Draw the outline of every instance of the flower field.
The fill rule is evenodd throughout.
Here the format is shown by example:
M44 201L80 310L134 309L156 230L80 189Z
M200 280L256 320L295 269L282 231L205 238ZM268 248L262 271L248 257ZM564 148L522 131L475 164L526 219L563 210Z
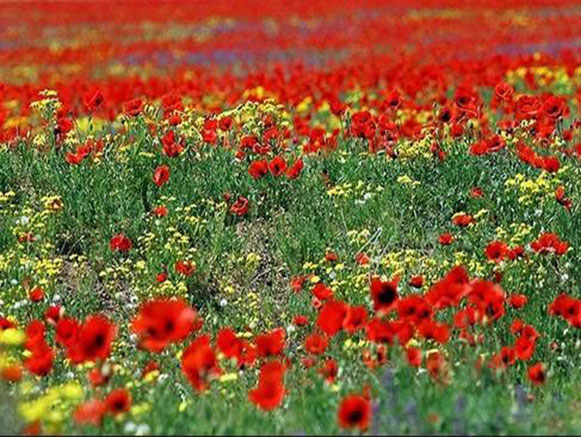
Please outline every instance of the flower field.
M0 430L9 434L457 434L581 434L581 2L570 0L257 1L42 1L0 2Z

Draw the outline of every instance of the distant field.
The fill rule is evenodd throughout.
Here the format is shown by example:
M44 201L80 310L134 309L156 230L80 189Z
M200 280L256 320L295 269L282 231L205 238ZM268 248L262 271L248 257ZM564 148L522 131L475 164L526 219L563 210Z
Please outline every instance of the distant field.
M581 434L581 364L581 4L574 1L312 1L260 2L256 0L199 2L127 1L0 2L0 431L10 434L456 434Z

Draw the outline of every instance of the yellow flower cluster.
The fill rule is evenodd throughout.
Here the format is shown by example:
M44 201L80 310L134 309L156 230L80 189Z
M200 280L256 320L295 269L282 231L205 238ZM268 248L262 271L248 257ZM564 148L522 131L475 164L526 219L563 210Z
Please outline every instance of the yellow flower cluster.
M69 382L62 385L51 387L41 396L33 400L21 402L18 407L19 413L26 422L30 423L38 421L42 421L46 426L46 430L50 433L58 432L60 425L66 420L70 418L71 410L80 402L83 397L83 390L81 385L77 382ZM25 396L31 387L26 383L21 384L21 390Z
M505 183L506 191L516 189L518 196L518 202L528 206L540 203L553 196L556 189L560 182L558 178L552 176L546 172L541 172L536 179L530 179L520 173L516 174L513 178L509 178Z
M402 175L397 178L397 182L402 185L407 185L413 187L419 186L420 182L413 179L407 175Z
M341 197L346 198L358 196L363 196L364 201L365 200L373 196L374 194L382 192L384 190L383 186L379 185L367 184L362 181L358 181L357 183L353 183L349 182L342 184L338 184L326 191L329 196L341 198Z
M0 331L0 344L7 346L17 346L21 344L25 341L26 336L23 331L15 328L11 328Z

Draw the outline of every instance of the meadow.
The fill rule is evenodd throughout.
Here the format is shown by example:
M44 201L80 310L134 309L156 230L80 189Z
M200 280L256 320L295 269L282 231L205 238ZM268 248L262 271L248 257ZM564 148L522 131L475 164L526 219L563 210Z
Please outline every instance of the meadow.
M252 434L340 434L569 435L581 433L581 118L581 4L573 0L313 1L108 1L79 2L0 2L0 432L8 434Z

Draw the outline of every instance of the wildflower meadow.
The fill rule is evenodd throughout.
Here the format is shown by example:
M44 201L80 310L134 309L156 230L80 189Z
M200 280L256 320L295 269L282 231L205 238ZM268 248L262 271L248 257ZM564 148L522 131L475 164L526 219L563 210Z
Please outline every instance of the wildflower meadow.
M102 434L358 435L362 434L581 435L581 3L576 0L334 0L211 0L142 0L1 1L0 5L0 434Z

